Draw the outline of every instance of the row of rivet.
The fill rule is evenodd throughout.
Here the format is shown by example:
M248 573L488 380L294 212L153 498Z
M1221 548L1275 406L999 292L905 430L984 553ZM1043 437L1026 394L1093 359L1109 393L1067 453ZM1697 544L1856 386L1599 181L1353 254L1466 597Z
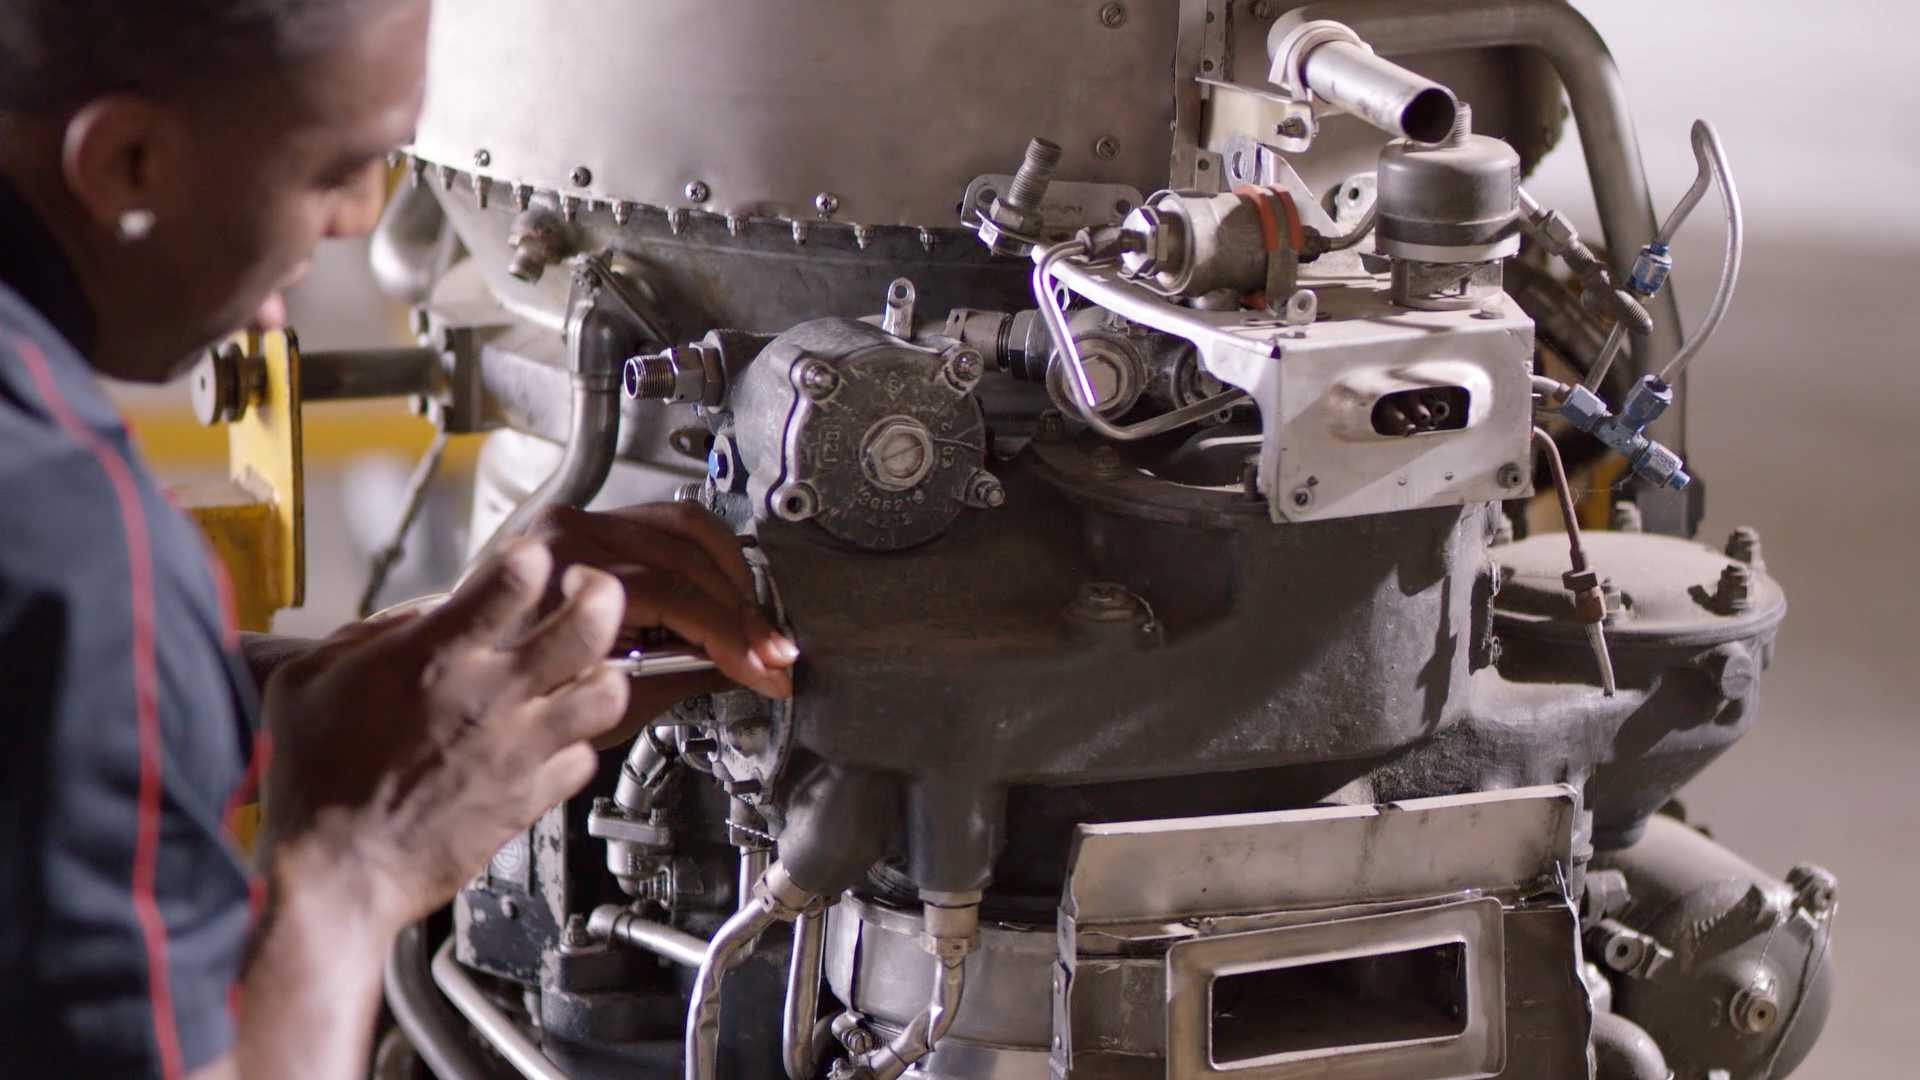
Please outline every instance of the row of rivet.
M605 203L616 225L624 227L630 222L635 210L659 210L665 217L671 234L681 235L692 212L725 219L729 234L737 239L751 220L777 221L789 225L794 245L806 245L816 222L804 219L782 218L753 219L745 215L655 205L625 200L607 201L555 191L551 193L563 217L569 222ZM839 197L823 191L814 200L820 223L848 228L857 247L864 251L874 239L876 226L866 224L831 221L841 206ZM435 168L444 191L451 192L462 174L455 166L435 165L417 156L396 153L389 161L395 166L409 160L412 183L423 184L429 168ZM496 180L476 172L467 175L480 209L488 209ZM516 210L527 210L538 191L529 184L513 183L509 190ZM922 247L930 252L938 245L938 234L930 227L898 226L916 230ZM688 183L685 192L690 200L703 203L711 194L707 184L697 180ZM583 186L591 182L591 173L584 167L574 170L574 181ZM482 168L491 163L491 154L484 149L475 152L474 162Z

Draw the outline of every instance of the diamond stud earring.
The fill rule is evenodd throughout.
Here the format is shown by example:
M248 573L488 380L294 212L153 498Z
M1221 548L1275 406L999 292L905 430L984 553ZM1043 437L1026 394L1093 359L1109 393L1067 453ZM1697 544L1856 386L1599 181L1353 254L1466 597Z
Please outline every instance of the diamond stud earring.
M131 243L143 240L150 234L158 219L152 210L135 208L127 210L119 216L117 229L118 237L124 243Z

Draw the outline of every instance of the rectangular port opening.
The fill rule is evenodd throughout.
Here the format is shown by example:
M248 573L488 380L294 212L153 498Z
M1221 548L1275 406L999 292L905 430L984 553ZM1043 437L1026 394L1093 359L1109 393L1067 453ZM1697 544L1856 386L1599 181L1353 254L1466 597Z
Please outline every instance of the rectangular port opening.
M1437 386L1393 392L1378 399L1371 413L1371 421L1376 434L1391 437L1401 437L1461 430L1468 426L1471 408L1471 392L1464 386Z
M1316 1052L1345 1052L1407 1042L1457 1037L1465 1033L1469 1017L1465 944L1452 942L1401 951L1215 976L1211 985L1211 1059L1218 1069L1280 1056Z

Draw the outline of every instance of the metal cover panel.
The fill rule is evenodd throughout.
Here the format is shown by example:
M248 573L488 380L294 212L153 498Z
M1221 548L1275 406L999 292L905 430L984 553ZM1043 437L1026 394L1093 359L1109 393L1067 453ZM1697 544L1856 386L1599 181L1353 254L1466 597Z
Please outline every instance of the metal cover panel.
M1570 786L1552 785L1406 801L1378 806L1338 806L1289 811L1078 826L1062 908L1081 925L1183 918L1198 915L1336 907L1362 902L1439 896L1475 890L1516 892L1565 872L1579 798Z
M980 0L959 4L899 3L894 0L817 0L807 3L713 3L708 0L460 0L437 11L431 34L429 92L414 152L436 164L475 170L495 180L588 198L814 220L820 192L834 196L834 221L950 227L970 180L1015 167L1030 136L1045 136L1063 147L1059 179L1124 184L1147 192L1165 185L1170 154L1177 0L1127 0L1119 26L1105 25L1101 3ZM695 180L706 187L704 202L688 198Z
M1237 1077L1253 1080L1466 1080L1497 1075L1504 1067L1506 1052L1505 963L1502 904L1492 898L1390 914L1200 939L1172 946L1167 955L1167 1075L1171 1077ZM1465 962L1466 1009L1460 1034L1395 1042L1372 1042L1276 1054L1227 1064L1217 1061L1212 1004L1215 980L1224 976L1382 955L1438 945L1460 945Z

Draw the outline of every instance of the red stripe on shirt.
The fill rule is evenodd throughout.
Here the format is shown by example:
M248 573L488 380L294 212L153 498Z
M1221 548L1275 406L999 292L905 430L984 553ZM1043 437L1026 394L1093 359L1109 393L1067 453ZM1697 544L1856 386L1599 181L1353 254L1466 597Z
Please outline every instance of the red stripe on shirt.
M131 875L132 903L143 934L148 970L148 991L154 1014L155 1037L161 1073L165 1080L179 1080L184 1074L179 1036L174 1020L169 981L166 928L157 903L155 883L162 797L161 750L154 629L154 576L145 508L130 465L121 453L79 419L60 390L43 353L32 341L13 335L13 346L24 362L51 415L67 434L91 453L110 480L119 507L129 559L133 647L132 662L139 763L136 836Z

